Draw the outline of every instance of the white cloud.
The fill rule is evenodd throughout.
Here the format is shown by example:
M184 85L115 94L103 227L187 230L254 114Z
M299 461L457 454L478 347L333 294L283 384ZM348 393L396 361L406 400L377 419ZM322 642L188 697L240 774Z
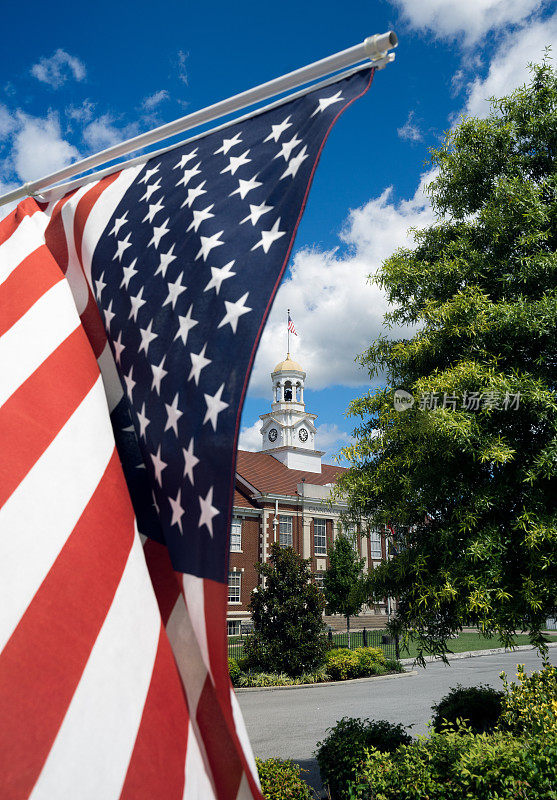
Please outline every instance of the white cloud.
M187 60L190 53L180 50L177 55L178 61L178 77L181 82L183 82L187 87L188 83L188 75L186 67Z
M6 106L0 104L0 137L4 138L11 134L17 126L17 122Z
M261 435L260 431L262 422L258 419L253 425L242 427L239 438L239 449L246 450L252 452L259 451L261 448Z
M134 136L138 133L139 128L138 123L129 124L120 128L115 124L115 120L108 114L104 114L97 119L87 125L83 130L83 139L90 149L94 151L100 151Z
M96 104L86 98L78 107L74 106L69 106L65 112L69 119L81 123L85 123L90 121Z
M54 113L45 118L34 118L18 112L17 116L19 127L15 135L12 153L13 165L18 176L24 181L28 181L38 179L65 166L79 156L78 149L63 138L58 118Z
M393 203L391 188L386 189L380 196L371 200L363 207L350 212L342 238L348 246L348 253L338 249L327 251L304 249L295 254L290 276L280 288L262 338L250 383L250 395L265 397L269 394L269 374L286 351L286 309L290 308L299 337L291 336L291 353L307 372L307 385L316 390L333 384L355 386L368 382L368 377L353 360L379 335L388 303L380 287L367 282L367 277L378 269L383 260L401 246L412 246L407 232L410 227L421 227L433 223L434 217L428 199L423 190L432 175L424 176L412 199ZM401 331L394 328L389 335L396 337Z
M468 0L457 2L453 0L393 0L400 9L404 20L413 28L430 31L440 38L453 38L461 35L469 45L483 38L491 31L497 31L506 26L520 24L546 4L545 0Z
M544 47L550 45L555 53L557 46L557 11L549 18L532 23L506 35L497 50L490 64L486 78L477 78L469 85L465 113L473 115L486 116L489 111L489 96L501 97L528 81L529 75L527 64L531 62L539 63L543 56Z
M411 110L408 115L407 120L403 126L397 129L397 133L400 138L408 141L417 142L422 140L423 136L419 128L414 121L415 112Z
M152 110L162 102L165 100L169 99L169 93L167 89L162 89L145 98L142 103L143 108L147 110Z
M49 85L53 88L59 88L71 77L78 81L84 80L86 76L86 70L84 64L76 57L59 48L55 52L50 58L43 58L36 64L31 67L31 74L40 81Z

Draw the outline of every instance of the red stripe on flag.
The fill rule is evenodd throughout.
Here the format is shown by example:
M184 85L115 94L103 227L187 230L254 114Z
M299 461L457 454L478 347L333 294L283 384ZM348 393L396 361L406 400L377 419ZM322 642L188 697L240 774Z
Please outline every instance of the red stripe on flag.
M42 295L63 278L61 271L53 260L45 245L39 247L22 261L0 286L0 337L12 326L17 322Z
M2 784L2 800L20 800L27 798L40 773L80 679L98 634L109 610L126 564L134 537L134 516L118 456L115 451L96 490L60 554L32 601L2 653L0 661L0 707L2 711L0 730L0 780Z
M185 765L189 716L185 695L165 629L161 624L158 647L150 685L141 721L120 800L182 800L185 780Z
M144 546L144 553L151 581L154 589L162 619L165 627L168 621L181 592L177 577L172 567L167 547L148 538Z
M196 718L204 745L216 788L216 793L219 800L236 800L237 794L244 770L241 761L237 743L232 736L210 677L208 675L198 702Z
M68 266L68 249L65 231L62 216L62 211L65 205L77 190L75 190L62 197L54 208L45 231L45 243L64 275L66 274Z
M58 433L93 386L99 375L97 365L93 358L83 330L79 326L18 389L0 409L0 439L4 456L0 463L0 507L6 501Z

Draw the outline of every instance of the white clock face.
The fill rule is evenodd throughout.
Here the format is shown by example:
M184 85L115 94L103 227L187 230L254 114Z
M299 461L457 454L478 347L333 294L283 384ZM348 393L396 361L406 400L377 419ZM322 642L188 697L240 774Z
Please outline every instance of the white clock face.
M299 437L302 442L306 442L308 438L308 430L302 427L299 431Z
M272 442L276 441L278 434L277 430L273 427L268 433L268 437L271 442Z

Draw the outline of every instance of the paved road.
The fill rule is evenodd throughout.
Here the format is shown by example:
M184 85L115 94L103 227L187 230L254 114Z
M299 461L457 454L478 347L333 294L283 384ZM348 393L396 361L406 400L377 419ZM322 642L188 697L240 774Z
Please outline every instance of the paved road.
M431 706L458 683L467 686L486 684L501 689L500 671L506 671L509 677L514 677L517 663L525 663L528 672L541 667L541 661L533 650L501 654L454 660L447 666L441 663L430 663L425 669L417 668L417 675L332 686L238 693L238 697L255 754L262 758L276 757L296 760L309 772L305 777L316 789L321 789L318 770L313 754L317 742L323 739L327 729L343 716L383 719L412 726L410 731L414 736L427 732L427 724L431 717ZM549 648L549 661L557 666L557 648Z

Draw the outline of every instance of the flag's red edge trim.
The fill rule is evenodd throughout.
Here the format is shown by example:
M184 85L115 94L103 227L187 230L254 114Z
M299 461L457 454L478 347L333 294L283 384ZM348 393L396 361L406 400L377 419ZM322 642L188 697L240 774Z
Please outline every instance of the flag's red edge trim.
M230 522L233 508L239 429L244 402L255 357L263 330L288 263L300 223L305 209L314 177L321 155L330 133L339 118L350 105L367 93L372 83L376 68L372 67L368 83L361 92L346 103L338 112L329 125L318 151L309 177L305 193L300 210L285 257L283 264L274 286L254 342L242 391L236 422L234 440L234 455L232 465L230 492L230 501L228 511L228 528L230 528ZM228 571L229 559L229 551L227 547L226 556L226 571Z

